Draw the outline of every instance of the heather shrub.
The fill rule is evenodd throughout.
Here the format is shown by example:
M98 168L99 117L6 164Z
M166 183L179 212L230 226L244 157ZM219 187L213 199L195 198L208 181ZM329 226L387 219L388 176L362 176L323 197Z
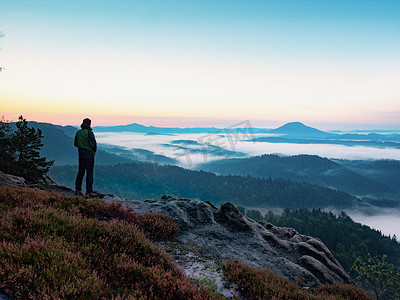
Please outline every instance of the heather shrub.
M151 212L140 217L140 224L142 229L143 227L144 232L148 233L149 237L156 239L165 239L170 238L179 232L179 227L171 217L167 215L159 213Z
M53 195L47 192L41 191L37 189L18 188L13 186L0 186L0 202L4 210L5 209L16 207L35 207L50 203L50 199Z
M83 253L94 260L100 260L96 265L101 265L105 263L110 263L106 260L120 253L123 253L133 258L139 263L147 267L151 267L157 265L161 266L165 270L172 271L175 276L182 276L182 272L178 268L173 262L172 258L159 246L152 244L136 226L117 220L112 220L109 222L93 222L93 220L84 220L83 222L79 221L74 226L75 233L73 234L74 242L78 245ZM103 270L107 270L109 266L104 264Z
M96 298L102 295L106 295L107 291L105 283L86 267L86 263L79 253L74 253L67 249L62 240L52 239L32 238L28 237L22 244L5 242L0 243L0 285L12 295L16 298L45 298L51 296L51 298Z
M136 214L132 208L118 203L110 203L97 199L87 199L76 197L68 197L38 190L9 187L0 187L0 207L2 211L0 219L0 284L13 298L36 299L94 299L98 298L135 299L220 299L220 295L214 295L201 286L191 284L180 269L162 247L151 243L145 235L159 238L168 236L177 231L177 226L170 217L161 214L153 213L149 216Z
M6 213L0 220L0 239L7 241L16 241L21 242L25 240L26 236L56 236L61 237L74 246L78 250L88 257L97 260L101 263L106 262L107 257L116 253L125 253L134 257L138 261L149 266L156 264L160 264L165 268L174 270L176 274L180 273L172 262L172 258L166 254L162 248L151 243L139 229L134 224L130 224L120 220L102 221L86 218L79 215L72 215L65 211L52 208L43 208L39 210L34 210L30 208L15 208L14 210Z
M360 288L354 285L346 284L328 284L319 287L314 290L314 292L318 295L322 297L326 297L334 295L339 296L343 299L350 300L373 300L373 298Z
M125 205L120 202L109 202L101 201L96 212L96 217L103 220L117 219L127 221L125 222L139 224L140 222L140 215L134 211L134 209L130 206Z
M0 205L5 209L16 207L29 207L33 208L48 207L52 207L67 210L73 210L82 214L88 217L95 217L103 201L99 199L86 199L82 197L76 197L66 196L52 192L45 191L37 189L25 188L20 188L12 186L0 186Z
M154 266L146 269L143 265L138 264L135 260L123 254L115 257L114 268L115 266L114 272L119 289L123 295L130 295L136 297L134 298L144 297L144 299L223 299L221 295L216 295L211 293L203 287L197 287L192 285L187 278L175 276L171 271L166 271L158 266Z
M243 264L237 260L230 261L226 261L223 265L223 271L228 280L236 284L241 295L247 298L252 299L318 299L306 291L301 289L294 283L280 277L275 273L270 270L266 271L262 269L251 267Z
M239 293L246 298L251 299L295 299L330 300L372 300L372 298L361 289L353 285L343 284L331 284L321 286L315 289L303 290L293 282L286 279L281 278L275 273L270 270L266 271L262 269L250 267L243 264L236 259L231 261L226 261L223 265L223 270L225 275L229 281L237 284Z
M86 199L82 197L72 196L64 196L56 193L44 191L37 189L20 188L11 186L2 186L0 189L0 211L4 211L10 208L17 207L28 207L37 208L45 206L49 206L58 209L66 210L90 218L94 218L107 221L114 219L123 220L129 223L135 224L150 237L156 239L163 239L172 237L179 231L179 227L171 217L165 214L152 212L148 214L141 215L134 211L132 207L119 202L107 202L101 199Z

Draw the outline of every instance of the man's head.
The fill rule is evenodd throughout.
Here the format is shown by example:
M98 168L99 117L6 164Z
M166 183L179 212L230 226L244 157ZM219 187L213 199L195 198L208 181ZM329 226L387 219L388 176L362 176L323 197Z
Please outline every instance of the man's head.
M90 128L91 124L91 120L89 118L85 118L82 123L81 126L81 128L87 129Z
M89 118L85 118L82 123L89 126L91 125L91 120Z

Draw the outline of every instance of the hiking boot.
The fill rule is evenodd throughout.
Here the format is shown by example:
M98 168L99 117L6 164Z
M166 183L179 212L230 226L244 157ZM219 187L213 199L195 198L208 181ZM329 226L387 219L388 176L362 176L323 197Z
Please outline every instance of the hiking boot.
M96 197L97 195L97 193L95 192L89 192L88 194L88 191L85 195L85 197Z
M83 193L79 190L75 190L75 194L79 196L83 196Z

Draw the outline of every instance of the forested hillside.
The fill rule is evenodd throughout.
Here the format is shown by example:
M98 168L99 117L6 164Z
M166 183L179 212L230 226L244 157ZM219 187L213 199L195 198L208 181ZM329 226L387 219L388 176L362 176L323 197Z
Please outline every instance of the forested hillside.
M306 183L295 182L285 179L265 179L248 176L218 176L212 173L201 171L193 171L174 166L164 166L147 163L132 163L110 166L95 166L95 188L103 192L112 192L129 199L139 199L158 198L165 194L190 198L197 198L210 201L217 204L226 201L247 206L258 207L288 207L292 208L309 207L324 207L328 206L343 207L350 207L357 200L352 196L346 193ZM50 170L50 175L61 184L73 187L77 169L73 166L55 166Z
M383 182L391 187L400 190L400 160L334 160L349 169L364 175L364 176L379 182Z
M285 178L293 180L302 181L324 186L331 187L359 196L366 196L378 198L396 199L400 199L400 162L396 161L377 162L373 163L369 161L357 161L357 163L352 163L352 161L342 160L337 162L314 155L279 156L277 155L263 155L255 157L236 159L227 159L209 162L198 166L197 169L213 172L223 175L250 175L255 177L272 178ZM386 164L379 168L374 165Z

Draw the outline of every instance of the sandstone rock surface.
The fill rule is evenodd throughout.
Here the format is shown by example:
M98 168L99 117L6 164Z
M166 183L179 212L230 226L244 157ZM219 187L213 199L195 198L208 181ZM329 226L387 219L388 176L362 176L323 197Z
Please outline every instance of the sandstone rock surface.
M292 280L301 279L303 286L311 287L326 283L352 283L351 279L325 245L318 239L300 234L294 229L275 226L267 222L257 222L241 214L239 210L231 203L223 203L219 209L211 203L193 199L187 199L164 196L159 200L133 201L133 206L143 212L154 210L168 214L176 220L182 230L177 237L183 244L194 245L202 250L205 255L210 255L221 261L236 258L249 265L266 269L271 269L279 274Z

